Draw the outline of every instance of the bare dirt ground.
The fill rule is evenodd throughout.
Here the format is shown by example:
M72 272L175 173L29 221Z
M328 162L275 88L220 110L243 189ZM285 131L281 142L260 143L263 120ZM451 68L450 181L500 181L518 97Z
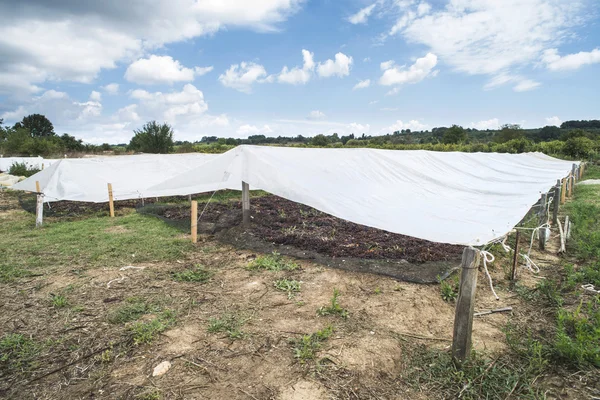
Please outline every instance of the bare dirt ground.
M425 399L437 396L410 387L402 379L407 363L403 345L410 342L448 350L451 343L455 304L441 300L439 286L400 282L390 277L328 268L305 260L295 260L301 268L291 271L253 271L246 268L258 254L225 245L209 235L202 235L196 249L182 259L165 262L133 264L136 268L121 270L121 264L89 269L87 265L66 264L50 275L34 276L0 285L0 334L19 333L52 341L39 358L32 374L0 375L0 397L19 399L244 399L316 399ZM156 306L140 318L148 321L164 309L174 310L177 319L150 344L133 344L126 330L134 323L116 324L110 322L111 313L132 301ZM493 355L507 348L503 330L511 314L494 314L475 319L473 335L474 349ZM476 309L483 310L513 305L517 317L534 319L531 309L502 283L496 288L502 300L495 300L482 273L478 285ZM303 361L295 357L293 341L329 326L333 327L333 334L320 345L315 359ZM239 337L233 338L225 332L209 333L210 320L234 315L241 324ZM190 268L200 264L214 275L205 283L180 282L173 279L173 274ZM335 288L340 292L339 303L348 313L348 317L317 315L317 309L330 303ZM301 291L291 298L274 287L274 281L282 278L301 281ZM58 292L68 297L70 308L57 308L47 300ZM163 376L152 377L153 369L162 361L170 361L172 366ZM502 259L491 270L496 282L503 282ZM0 213L11 213L18 205L5 200ZM107 232L119 236L124 228L116 227ZM578 398L566 395L555 398Z

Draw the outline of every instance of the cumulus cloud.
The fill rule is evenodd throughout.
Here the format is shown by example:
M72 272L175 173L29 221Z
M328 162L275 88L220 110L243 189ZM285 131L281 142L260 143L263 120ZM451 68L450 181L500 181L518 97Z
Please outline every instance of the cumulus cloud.
M348 128L351 133L359 134L366 133L370 131L370 126L369 124L351 123L347 125L347 130Z
M553 71L574 70L581 68L582 66L600 63L600 49L597 48L589 52L582 52L560 56L557 49L554 48L545 50L542 56L542 61L548 69Z
M281 72L277 78L278 82L282 83L293 84L291 85L305 84L309 82L315 67L315 63L313 58L314 54L307 50L303 49L302 51L303 59L303 65L301 68L297 66L291 69L286 66L284 66Z
M89 97L89 100L92 101L99 102L102 100L102 96L100 92L96 91L92 91Z
M313 110L315 111L311 111L307 117L307 119L312 120L320 120L325 118L326 116L324 113L318 110Z
M376 5L376 3L361 9L355 14L351 15L348 19L349 22L353 24L363 24L367 22L369 16L370 16L374 9Z
M149 92L139 89L135 90L130 93L130 97L140 101L141 106L145 108L147 114L160 116L164 119L171 122L175 121L179 118L187 118L204 113L208 108L208 106L204 99L203 93L192 84L186 84L180 92L174 91L169 93L155 92Z
M219 76L219 80L224 86L232 88L244 93L252 93L252 86L255 82L260 83L271 81L267 77L267 72L263 66L252 62L241 62L243 63L231 65L229 69Z
M83 2L63 1L53 2L51 6L45 1L29 1L25 10L21 2L0 1L0 15L7 16L0 28L0 91L4 93L16 91L34 93L41 90L39 85L47 81L57 80L89 83L95 79L101 70L115 68L119 62L128 62L138 58L149 49L213 33L228 26L261 31L275 31L280 23L299 10L305 0L217 1L163 0L152 0L142 6L136 2L125 2L118 0L107 0L100 2Z
M385 86L407 84L413 84L419 82L429 76L434 76L438 73L433 70L437 64L437 55L430 53L421 58L418 58L413 65L408 68L402 67L393 67L393 62L389 61L381 64L381 68L385 70L379 81L380 84Z
M408 129L412 131L422 131L428 129L428 125L422 123L417 120L411 120L406 123L401 120L397 120L396 122L387 128L387 132L391 132L400 131Z
M261 127L255 126L256 125L244 124L246 125L241 125L236 131L237 134L243 137L247 137L247 136L259 134L269 134L273 132L273 130L268 126L270 125L265 125Z
M319 63L317 70L319 77L327 77L336 76L341 77L349 75L351 66L353 62L352 58L340 52L335 55L335 60L329 59L323 63Z
M359 81L353 88L353 90L355 90L367 88L369 87L371 82L370 79L366 79L366 80Z
M493 130L498 129L500 125L499 120L498 118L491 118L493 119L479 121L477 122L473 122L469 125L473 128L479 130Z
M177 82L186 82L193 81L196 76L200 76L212 71L213 67L202 67L188 68L181 65L179 61L175 60L170 56L163 56L151 55L147 58L141 58L129 65L125 73L125 79L131 82L150 85L155 84L171 84Z
M102 89L107 93L111 95L113 95L118 94L119 90L119 84L115 83L110 83L110 84L103 86Z
M554 117L550 117L546 118L546 124L552 126L560 126L562 122L560 118L556 116L552 116Z

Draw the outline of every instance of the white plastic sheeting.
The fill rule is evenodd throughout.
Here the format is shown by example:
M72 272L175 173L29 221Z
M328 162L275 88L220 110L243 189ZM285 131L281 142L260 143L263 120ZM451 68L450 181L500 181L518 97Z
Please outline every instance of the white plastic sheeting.
M39 179L46 201L73 200L97 202L107 201L106 183L111 182L116 200L144 197L183 195L222 189L241 189L241 181L249 182L251 189L262 189L290 200L305 204L340 218L364 225L437 242L468 245L482 245L501 238L515 226L538 200L542 192L546 192L561 178L569 174L573 163L556 159L539 153L518 154L437 152L364 149L309 149L251 146L240 146L220 155L151 155L62 160L12 188L35 191L35 181Z
M62 159L27 179L14 185L12 189L36 192L35 182L39 181L45 201L49 202L61 200L92 202L104 202L108 201L107 183L112 183L114 200L122 200L152 197L159 195L147 190L149 186L155 185L177 175L194 168L206 161L218 157L218 155L194 153L187 154L114 156L74 159Z
M54 163L58 161L54 159L45 159L41 157L0 157L0 171L8 172L11 166L16 163L25 163L30 169L33 168L41 169L49 166Z
M334 216L360 224L436 242L469 245L483 245L503 237L524 217L533 204L561 178L569 174L573 163L552 158L540 153L517 154L402 151L367 149L310 149L240 146L196 168L148 190L159 193L182 194L225 188L240 190L242 181L249 182L251 189L262 189L287 199L311 206Z

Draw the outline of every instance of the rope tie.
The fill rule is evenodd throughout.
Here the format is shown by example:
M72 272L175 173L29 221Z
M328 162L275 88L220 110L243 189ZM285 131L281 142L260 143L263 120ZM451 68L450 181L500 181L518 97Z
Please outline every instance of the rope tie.
M496 299L496 300L500 300L494 289L493 284L492 278L488 270L487 265L488 262L494 262L495 258L490 252L484 250L480 250L480 254L482 257L484 270L486 275L488 279L490 288Z
M215 190L211 196L208 201L205 205L197 220L197 222L199 222L208 206L214 195L215 195L218 190Z
M506 241L508 237L508 235L504 237L504 238L500 243L503 248L504 249L506 253L510 253L511 249L506 243Z

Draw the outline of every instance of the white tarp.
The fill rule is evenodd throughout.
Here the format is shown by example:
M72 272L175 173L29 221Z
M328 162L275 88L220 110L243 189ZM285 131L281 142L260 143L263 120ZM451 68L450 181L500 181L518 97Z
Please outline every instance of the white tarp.
M539 153L517 154L404 151L365 149L314 149L248 146L240 146L220 155L153 155L108 157L92 159L66 159L15 185L14 189L35 191L35 180L40 181L46 201L67 200L102 202L108 199L106 184L111 182L116 200L146 197L182 195L222 189L241 189L241 181L249 182L251 189L262 189L287 199L308 205L337 217L364 225L437 242L468 245L483 245L504 236L520 221L539 197L569 173L573 163L556 159Z
M114 200L124 200L155 196L147 188L196 167L206 161L218 157L218 155L194 153L183 154L157 155L153 154L124 156L110 156L90 158L68 159L62 159L27 179L14 185L12 189L36 192L35 182L39 181L45 201L49 202L61 200L92 202L108 202L108 193L107 184L112 183Z
M360 224L436 242L469 245L483 245L502 237L512 229L538 200L541 193L547 191L570 172L573 162L558 160L540 153L516 154L378 150L374 149L308 149L252 146L240 146L213 160L159 185L148 188L153 193L184 194L224 188L241 189L241 181L249 182L251 189L262 189L287 199L311 206L334 216Z
M52 164L58 161L54 159L45 159L41 157L0 157L0 171L8 172L10 168L13 164L20 163L25 163L29 169L33 168L40 169L48 167Z

